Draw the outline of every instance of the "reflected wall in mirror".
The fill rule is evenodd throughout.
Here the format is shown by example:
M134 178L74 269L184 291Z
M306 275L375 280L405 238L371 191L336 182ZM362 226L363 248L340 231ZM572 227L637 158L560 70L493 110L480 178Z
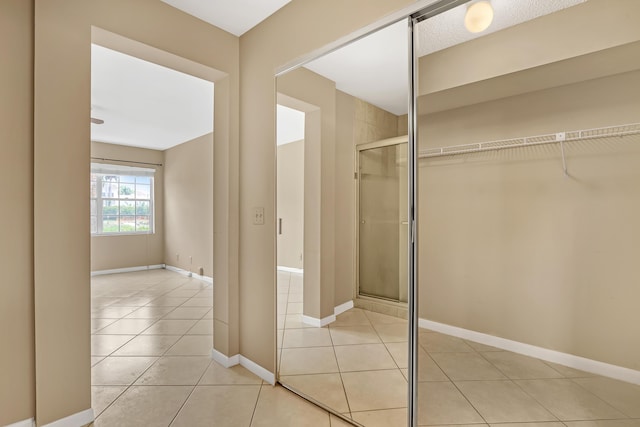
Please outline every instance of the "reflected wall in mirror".
M640 205L640 30L633 16L640 14L640 2L603 0L544 2L494 0L494 21L486 32L472 34L464 28L465 5L416 24L418 69L417 128L421 157L419 161L419 321L418 425L594 420L640 417L640 366L639 313L640 271L637 267ZM539 10L550 5L562 10Z
M290 141L278 146L277 212L278 216L278 375L282 384L353 422L364 425L383 418L391 425L406 425L407 415L407 245L407 202L408 62L407 23L405 19L278 77L277 81L278 141ZM285 132L298 128L298 135L285 138ZM302 212L297 221L292 212Z

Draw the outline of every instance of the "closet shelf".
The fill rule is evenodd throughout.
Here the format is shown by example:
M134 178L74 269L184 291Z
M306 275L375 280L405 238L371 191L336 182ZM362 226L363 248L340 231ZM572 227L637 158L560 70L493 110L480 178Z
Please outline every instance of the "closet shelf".
M541 135L501 140L434 148L419 150L418 158L427 158L460 154L505 149L555 143L610 137L616 137L635 134L640 134L640 123L633 123L621 125L591 129L570 131Z

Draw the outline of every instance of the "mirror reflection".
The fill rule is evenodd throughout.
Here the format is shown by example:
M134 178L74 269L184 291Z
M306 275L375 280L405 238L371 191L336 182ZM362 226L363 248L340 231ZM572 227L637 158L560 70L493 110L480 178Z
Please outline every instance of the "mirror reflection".
M637 262L640 206L635 183L640 182L640 34L631 17L640 13L640 3L624 0L570 0L543 2L493 0L489 2L473 1L416 21L416 126L418 149L418 268L417 425L451 425L562 422L573 426L633 424L640 407L640 341L635 339L640 319L633 303L639 298ZM398 23L277 78L278 103L298 114L298 135L278 148L278 373L282 384L356 423L369 426L407 426L407 133L407 90L406 23ZM476 20L468 17L480 2L489 4L492 17Z
M495 1L470 3L491 5L493 18L486 29L476 33L464 25L472 7L461 6L416 24L418 68L419 220L419 290L418 425L563 422L571 426L633 424L629 419L640 415L640 378L637 301L639 272L636 261L638 252L638 186L640 182L640 61L637 25L624 17L638 14L640 4L630 1L570 1L547 2Z
M403 20L277 78L278 121L277 197L278 237L278 379L286 386L356 423L368 426L384 417L390 426L407 420L407 211L407 141L408 79L407 22Z
M356 243L358 296L397 302L407 302L407 289L408 205L407 137L401 137L357 145L357 213L358 223Z

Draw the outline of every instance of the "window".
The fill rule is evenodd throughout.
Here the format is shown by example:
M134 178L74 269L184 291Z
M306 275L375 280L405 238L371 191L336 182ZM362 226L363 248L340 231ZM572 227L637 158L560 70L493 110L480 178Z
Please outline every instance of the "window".
M127 234L148 234L154 232L153 221L154 216L153 197L153 181L154 169L141 168L92 163L90 181L91 213L91 233L98 235Z

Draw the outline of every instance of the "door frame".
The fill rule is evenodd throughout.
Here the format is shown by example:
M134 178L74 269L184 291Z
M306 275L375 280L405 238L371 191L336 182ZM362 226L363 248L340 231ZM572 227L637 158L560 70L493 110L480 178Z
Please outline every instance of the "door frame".
M394 137L367 143L357 144L354 148L354 179L355 207L353 220L355 225L354 230L354 242L353 246L355 251L354 258L355 262L353 278L354 277L353 289L354 291L354 300L357 299L382 302L404 308L407 308L408 303L396 301L382 297L378 298L365 295L360 295L360 280L359 276L360 266L360 174L360 153L363 151L408 143L408 135L401 135L403 136Z

